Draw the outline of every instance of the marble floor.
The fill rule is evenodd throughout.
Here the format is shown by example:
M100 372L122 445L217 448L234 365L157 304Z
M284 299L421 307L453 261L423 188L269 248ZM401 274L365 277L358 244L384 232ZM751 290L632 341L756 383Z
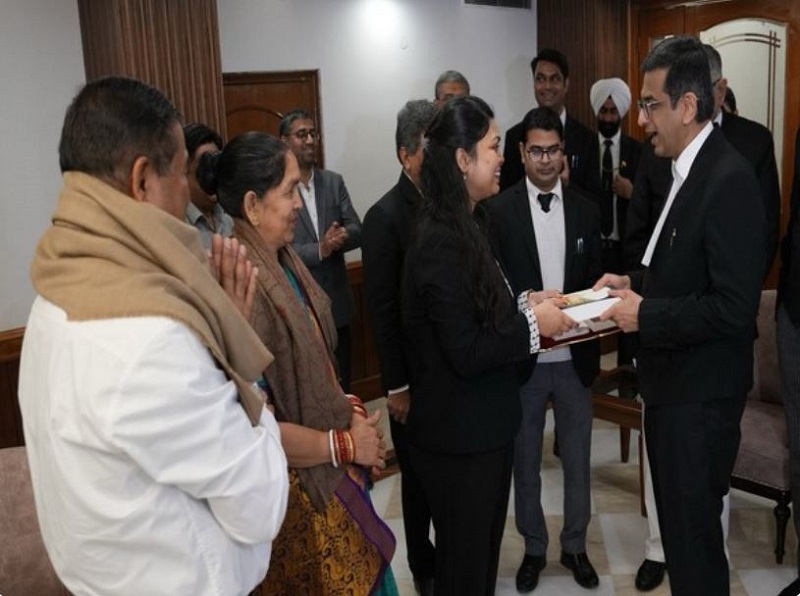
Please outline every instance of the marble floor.
M559 460L552 455L552 415L546 432L543 465L543 504L551 537L547 567L543 570L538 588L532 593L538 596L564 596L593 594L599 596L624 596L640 594L634 587L634 575L643 558L644 541L647 533L647 520L640 515L637 433L633 432L631 438L631 456L628 463L621 463L618 427L595 419L592 446L592 519L588 531L588 554L600 577L599 589L586 591L575 583L569 571L560 565L558 537L562 518L562 474ZM773 552L774 533L773 502L732 490L729 545L731 564L731 594L735 596L774 596L795 577L794 567L796 540L790 523L783 566L777 565ZM406 559L400 492L400 475L396 474L377 481L371 495L378 510L397 537L397 549L392 565L401 596L415 595ZM513 489L501 553L496 595L516 595L515 574L524 552L524 543L514 527ZM670 595L667 580L651 594L658 596ZM372 407L382 407L379 400L371 403Z

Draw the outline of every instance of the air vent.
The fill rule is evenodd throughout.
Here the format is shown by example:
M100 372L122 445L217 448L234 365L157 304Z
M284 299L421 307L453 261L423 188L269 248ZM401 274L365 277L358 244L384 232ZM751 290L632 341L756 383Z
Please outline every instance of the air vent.
M464 0L464 3L470 5L478 5L499 7L503 7L523 9L531 9L531 0Z

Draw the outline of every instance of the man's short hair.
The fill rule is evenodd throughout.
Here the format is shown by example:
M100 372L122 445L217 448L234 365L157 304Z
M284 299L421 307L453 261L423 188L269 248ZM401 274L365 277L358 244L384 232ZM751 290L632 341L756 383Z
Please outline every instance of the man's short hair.
M61 171L78 171L102 178L122 182L128 174L137 156L147 156L160 176L167 173L178 147L173 131L174 124L180 123L180 114L161 91L140 81L126 77L110 76L89 82L78 93L67 110L59 144L59 159Z
M292 125L296 120L305 119L314 120L308 111L302 108L296 108L286 113L282 119L279 126L279 136L288 136L291 132Z
M694 93L697 98L697 111L695 119L699 123L710 119L714 110L714 101L711 83L709 60L701 42L695 38L688 36L679 36L666 39L653 48L643 62L642 71L646 73L659 69L667 69L663 90L669 95L673 109L681 97L688 92Z
M560 141L563 141L563 126L560 118L552 109L545 107L538 107L530 110L524 117L522 122L523 136L523 142L527 137L528 130L534 130L557 131Z
M722 77L722 60L720 54L712 45L703 43L703 49L706 54L709 63L710 75L713 83Z
M395 139L396 143L396 149L399 153L400 147L405 147L410 154L414 154L418 150L422 136L435 115L438 108L433 102L421 99L408 101L398 113Z
M220 151L223 147L223 140L219 133L202 123L191 123L184 126L183 130L188 157L190 161L194 159L197 149L201 146L208 143L213 143Z
M466 91L466 95L470 95L470 86L468 81L465 76L458 71L454 70L447 70L439 76L435 84L434 97L439 100L439 92L442 85L446 83L457 83L463 85Z
M544 61L553 63L557 65L564 79L569 78L569 66L567 58L561 51L550 48L545 48L540 50L536 57L535 56L531 62L531 73L535 76L537 66L540 61Z

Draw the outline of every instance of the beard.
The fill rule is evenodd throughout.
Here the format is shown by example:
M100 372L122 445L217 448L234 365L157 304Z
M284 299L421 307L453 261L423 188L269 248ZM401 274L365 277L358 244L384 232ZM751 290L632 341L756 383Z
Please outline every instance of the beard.
M616 135L620 128L621 120L617 120L612 122L598 120L598 131L603 137L607 138L611 138Z

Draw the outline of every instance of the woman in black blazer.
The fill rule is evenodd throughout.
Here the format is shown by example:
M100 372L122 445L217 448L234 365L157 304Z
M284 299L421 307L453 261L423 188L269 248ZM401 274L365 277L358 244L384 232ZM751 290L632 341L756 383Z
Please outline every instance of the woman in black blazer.
M410 347L413 402L406 424L412 459L430 504L436 535L435 591L436 595L493 594L509 493L514 437L520 424L519 365L530 367L541 338L566 330L575 323L548 300L535 305L532 294L513 295L489 239L482 200L499 192L500 167L503 161L498 129L489 106L477 97L462 97L445 103L426 132L422 179L425 202L417 233L407 255L403 285L403 307L405 335Z

